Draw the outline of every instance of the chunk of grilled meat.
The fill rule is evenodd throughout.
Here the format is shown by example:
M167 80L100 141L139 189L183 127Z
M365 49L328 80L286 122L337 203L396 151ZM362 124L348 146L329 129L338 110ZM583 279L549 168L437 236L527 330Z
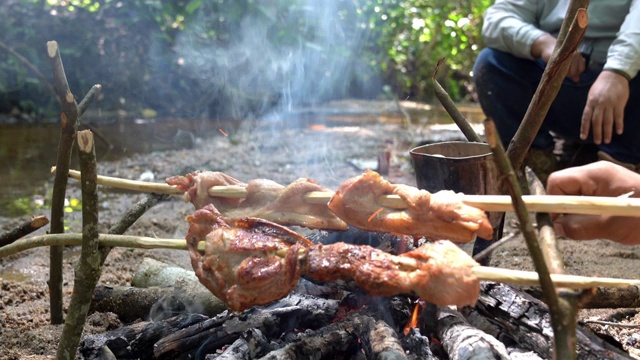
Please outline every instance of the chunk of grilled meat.
M391 296L402 294L414 294L431 303L438 305L475 305L480 291L479 281L472 272L472 268L479 265L467 254L449 241L442 240L422 245L414 250L398 256L364 245L354 245L343 243L337 243L330 245L317 245L311 248L308 254L308 267L305 271L305 275L319 281L333 281L339 279L353 279L357 285L371 295Z
M213 204L223 215L227 222L231 223L245 217L254 217L268 220L283 225L295 225L315 229L338 230L348 230L347 224L330 211L325 204L309 204L304 201L304 195L310 192L326 192L331 191L308 178L301 178L286 186L286 187L267 179L255 179L246 184L234 178L219 172L203 171L190 173L185 176L176 176L166 179L167 183L185 191L185 200L192 202L196 209L200 209L209 204ZM246 187L246 197L238 198L212 197L208 193L208 189L214 186L231 186Z
M477 263L455 245L447 241L432 242L398 257L372 247L337 243L329 245L316 245L293 231L268 221L252 218L237 221L233 227L228 225L213 205L207 205L187 218L190 224L187 240L193 268L200 281L234 311L240 311L254 305L266 304L286 296L295 286L300 276L305 275L319 281L331 281L339 279L353 279L364 290L374 295L392 295L412 293L438 305L475 305L479 292L479 283L471 270ZM197 247L200 241L205 241L205 249L202 255Z
M187 217L190 227L186 237L192 265L198 279L217 297L227 304L231 310L240 311L252 306L265 304L284 297L296 286L303 268L304 254L313 243L296 233L279 225L255 218L240 219L231 228L224 220L214 206L210 204ZM197 246L200 241L205 241L204 255L198 251Z
M450 191L442 191L432 194L425 190L420 190L411 186L399 184L391 184L374 171L368 170L362 174L343 182L328 204L329 208L343 220L352 225L365 230L407 235L418 237L423 236L433 240L446 239L454 242L465 243L473 240L476 235L489 240L492 236L492 227L484 211L464 204L460 199L460 194ZM383 206L377 202L382 195L398 195L407 205L407 209L394 209Z

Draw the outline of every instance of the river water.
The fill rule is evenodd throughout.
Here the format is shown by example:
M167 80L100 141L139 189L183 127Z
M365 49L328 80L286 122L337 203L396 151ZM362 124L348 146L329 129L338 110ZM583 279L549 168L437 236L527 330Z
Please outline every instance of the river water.
M0 183L2 187L0 194L0 217L15 217L27 215L46 206L51 195L53 179L50 168L55 165L60 134L60 124L0 125ZM233 121L209 120L186 120L166 119L162 120L144 119L121 119L107 124L103 121L80 127L92 129L96 140L96 155L99 161L110 161L123 159L134 154L188 147L193 145L193 136L202 138L228 132L233 132L239 125ZM307 126L318 123L328 126L335 124L365 121L403 121L397 112L385 115L379 104L357 102L355 107L352 102L347 106L341 104L332 108L294 113L274 119L266 119L262 124L290 127ZM423 106L417 110L410 111L413 122L421 125L451 123L449 117L442 109ZM482 120L482 112L478 107L460 107L460 109L470 122L478 122ZM72 157L71 168L77 169L77 156L74 152Z

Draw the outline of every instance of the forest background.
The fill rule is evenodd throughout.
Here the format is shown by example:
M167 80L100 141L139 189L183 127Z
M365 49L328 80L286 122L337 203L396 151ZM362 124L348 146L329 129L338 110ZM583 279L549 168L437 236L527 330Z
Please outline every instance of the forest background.
M471 81L473 63L482 46L480 34L483 14L491 0L112 0L4 0L0 11L0 114L32 122L58 120L59 106L48 84L52 76L46 52L46 41L58 40L71 90L80 98L96 83L104 86L98 108L144 117L220 119L260 116L275 110L314 105L341 98L394 99L429 102L433 100L432 76L438 59L446 58L445 66L438 72L438 79L455 101L473 100Z

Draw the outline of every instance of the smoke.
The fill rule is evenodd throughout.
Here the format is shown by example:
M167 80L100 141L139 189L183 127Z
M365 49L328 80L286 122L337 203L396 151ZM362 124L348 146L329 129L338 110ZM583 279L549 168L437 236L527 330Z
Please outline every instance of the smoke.
M315 105L330 100L348 97L371 97L380 92L381 85L376 73L365 61L361 53L364 44L369 34L352 3L338 0L310 0L299 6L278 14L275 9L264 8L262 12L250 12L241 21L238 31L222 46L219 41L215 43L200 36L206 28L205 17L192 22L179 35L174 49L187 77L198 83L198 88L205 90L192 98L199 99L195 105L201 108L203 115L221 113L234 118L244 118L272 112L289 111L295 107Z

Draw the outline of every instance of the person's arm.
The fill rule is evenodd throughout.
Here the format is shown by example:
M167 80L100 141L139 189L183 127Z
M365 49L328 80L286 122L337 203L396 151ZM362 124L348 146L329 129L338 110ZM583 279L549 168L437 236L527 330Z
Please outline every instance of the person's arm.
M487 9L484 15L482 33L483 39L486 46L510 53L515 56L533 60L539 56L532 55L532 46L537 39L544 35L551 36L537 27L538 1L514 0L497 0L494 4Z
M581 121L580 137L585 140L591 131L596 144L611 142L614 129L617 134L622 134L624 130L624 110L629 98L629 81L636 76L640 68L640 20L640 0L633 0L628 13L615 39L609 48L606 62L603 70L591 87Z
M558 8L558 4L531 0L506 0L498 1L485 12L483 28L483 36L486 45L512 54L518 57L529 59L541 59L547 63L551 57L556 44L556 38L549 33L538 28L538 24L544 16L555 17L554 12ZM586 62L580 53L576 51L567 74L568 77L577 82L586 68Z
M640 0L632 0L630 7L629 12L626 16L615 39L612 43L608 50L607 59L603 70L616 73L624 77L629 80L635 77L640 69Z
M576 195L616 197L625 194L632 193L631 197L640 197L640 174L606 161L601 161L587 165L565 169L551 174L547 182L547 194L552 195ZM555 218L554 223L558 235L578 240L599 239L609 239L623 244L634 245L640 245L640 232L636 231L640 224L640 212L638 217L626 217L603 215L560 215Z

